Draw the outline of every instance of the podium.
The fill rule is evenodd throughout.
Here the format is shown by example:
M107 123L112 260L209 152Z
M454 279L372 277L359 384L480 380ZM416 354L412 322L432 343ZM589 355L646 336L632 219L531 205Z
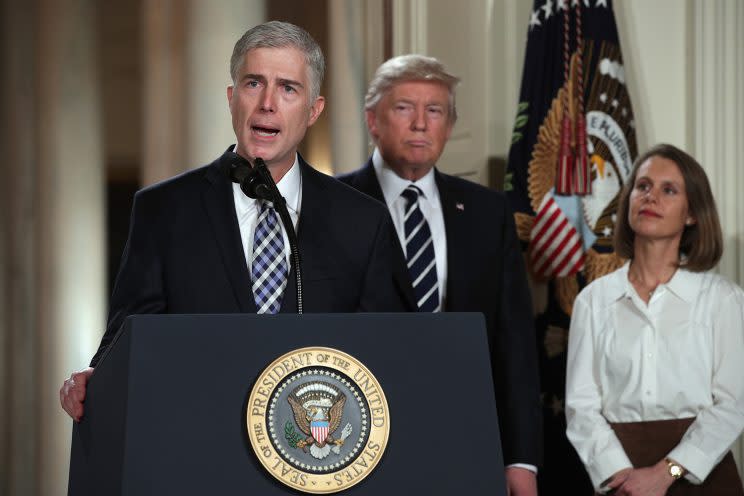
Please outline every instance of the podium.
M264 495L303 494L277 481L259 461L250 444L246 426L246 408L255 380L273 360L293 350L306 347L326 347L339 350L361 361L377 379L387 399L390 421L388 444L376 468L363 481L337 494L351 495L408 494L444 495L462 492L472 495L505 495L505 483L487 337L481 314L455 313L413 314L145 315L129 317L89 380L84 419L73 427L68 495L73 496L104 495Z

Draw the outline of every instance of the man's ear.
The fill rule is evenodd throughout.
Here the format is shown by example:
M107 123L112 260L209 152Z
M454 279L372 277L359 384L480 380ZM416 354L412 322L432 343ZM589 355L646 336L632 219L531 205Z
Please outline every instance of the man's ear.
M228 85L227 88L227 95L228 105L230 104L232 99L233 93L234 88L233 85Z
M373 140L376 140L377 136L377 122L376 115L374 110L366 110L365 113L366 122L369 133Z
M310 108L310 113L308 123L308 127L312 126L317 120L321 114L324 108L325 102L325 98L322 96L318 96L313 104Z

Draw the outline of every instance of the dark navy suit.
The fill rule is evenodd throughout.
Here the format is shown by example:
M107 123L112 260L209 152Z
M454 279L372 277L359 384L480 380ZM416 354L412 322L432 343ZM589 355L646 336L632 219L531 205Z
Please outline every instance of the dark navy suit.
M505 464L524 463L540 466L542 456L542 427L533 314L525 267L516 233L513 217L504 195L476 184L435 170L435 179L441 201L447 241L447 284L444 311L457 312L481 312L485 315L493 367L493 375ZM370 158L364 167L338 179L384 203L384 196ZM393 241L396 253L395 278L408 310L416 310L411 282L405 265L403 250L396 235Z
M250 272L245 259L233 198L232 184L225 171L230 159L227 152L213 163L142 190L136 194L131 217L129 236L112 296L107 328L98 351L90 364L94 366L128 315L154 313L256 313L256 308L252 293ZM392 221L384 206L334 179L316 171L300 158L302 197L297 231L299 248L302 259L304 312L366 312L403 310L392 278ZM281 312L296 312L296 294L293 270L283 297Z

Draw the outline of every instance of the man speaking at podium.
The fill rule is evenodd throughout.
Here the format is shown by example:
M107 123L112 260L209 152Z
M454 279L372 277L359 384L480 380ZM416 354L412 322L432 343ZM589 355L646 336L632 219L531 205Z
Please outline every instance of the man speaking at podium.
M237 143L213 163L137 192L133 206L129 236L113 292L106 331L89 368L73 373L60 390L61 405L76 422L82 417L87 381L127 315L155 313L271 313L297 311L296 296L288 234L271 202L248 198L228 175L236 161L263 159L285 202L296 231L302 260L303 305L306 312L367 312L403 310L392 277L392 225L384 205L313 169L297 154L297 146L324 109L324 99L319 93L324 71L324 59L319 46L306 31L292 24L274 21L251 28L236 43L230 63L232 83L226 91Z

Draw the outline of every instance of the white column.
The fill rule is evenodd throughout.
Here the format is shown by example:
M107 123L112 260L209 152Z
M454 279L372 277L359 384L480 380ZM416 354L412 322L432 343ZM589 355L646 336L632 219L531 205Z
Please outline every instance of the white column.
M367 158L367 134L363 109L366 87L364 9L366 5L356 0L329 0L329 52L327 56L329 83L329 93L326 107L330 113L331 139L331 163L335 174L349 172L359 168Z
M633 106L639 152L643 152L650 146L660 142L667 142L686 150L690 149L690 130L692 122L691 84L689 67L691 62L691 1L667 0L624 0L613 3L626 72L627 86Z
M383 3L378 0L368 0L364 2L363 18L364 22L364 37L363 41L364 47L365 63L365 93L366 91L366 85L371 79L377 69L385 60L385 30L384 7Z
M184 67L185 35L188 4L179 0L142 0L143 60L143 123L141 183L147 185L163 180L186 170L186 100L185 93L188 83Z
M724 238L724 254L718 269L722 273L744 287L744 195L740 192L744 186L744 172L741 165L744 154L744 98L744 34L741 27L744 23L744 4L738 0L720 0L712 2L696 1L694 5L694 66L692 70L694 77L694 147L691 151L703 166L710 180L721 220ZM741 439L733 448L741 472L744 459L744 443Z
M248 29L265 21L265 4L263 0L189 0L190 7L185 58L186 67L187 129L185 167L192 168L209 163L223 153L229 144L235 143L226 93L226 88L231 82L229 70L230 60L235 43Z
M231 81L229 71L230 58L235 43L245 31L265 20L265 3L261 0L216 0L208 2L203 0L143 0L144 62L143 160L142 181L145 185L166 179L186 170L206 164L218 157L235 140L227 101L226 88Z
M741 162L744 155L744 96L744 34L739 23L744 22L744 4L737 0L722 0L714 2L696 2L694 20L695 24L694 105L695 110L694 145L694 154L705 168L712 185L723 227L725 247L720 272L744 285L744 199L740 191L744 184L744 173L741 169Z
M427 0L399 0L393 2L393 28L393 56L409 53L428 54L428 37L427 26L429 10Z
M489 84L499 87L502 91L486 92L485 98L487 103L489 127L488 157L503 157L508 155L520 94L528 27L532 3L515 0L487 0L488 29L486 65L488 69Z
M39 376L36 408L40 415L39 460L37 475L41 480L39 495L56 495L64 492L68 476L71 421L60 407L58 391L62 381L71 371L87 365L99 341L105 322L104 172L98 79L96 63L96 0L42 0L39 5L40 24L37 37L39 52L36 86L38 90L38 132L34 145L39 153L38 200L40 214L38 219L39 293L35 308L38 315L39 348L36 352Z

